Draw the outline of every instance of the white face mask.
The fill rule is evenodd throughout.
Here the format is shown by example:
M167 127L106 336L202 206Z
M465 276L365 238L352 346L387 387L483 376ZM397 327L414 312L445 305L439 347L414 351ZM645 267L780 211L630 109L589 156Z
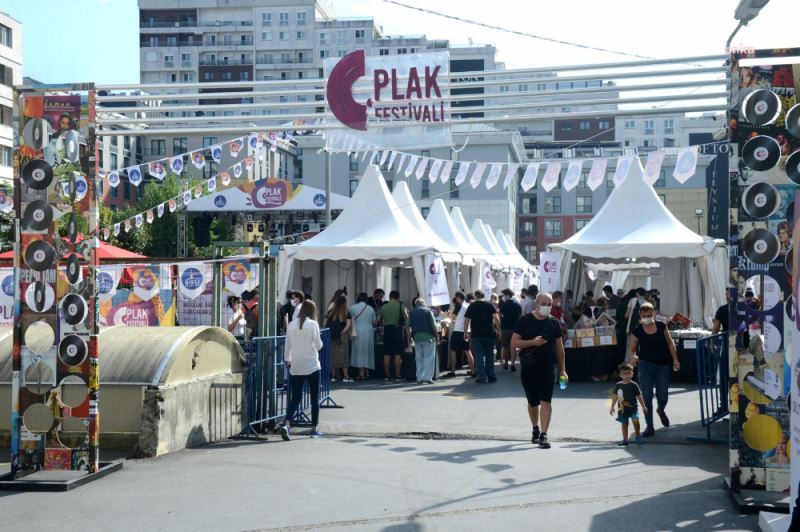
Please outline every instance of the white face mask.
M538 310L539 314L545 316L550 316L552 306L541 306Z
M656 320L652 317L643 317L645 318L641 318L641 323L647 325L653 324L655 321Z

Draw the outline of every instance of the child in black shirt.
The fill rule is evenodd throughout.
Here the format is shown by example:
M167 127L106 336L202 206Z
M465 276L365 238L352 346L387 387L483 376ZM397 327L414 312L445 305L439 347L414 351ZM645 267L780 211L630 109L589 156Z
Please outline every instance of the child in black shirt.
M619 375L622 380L615 385L610 409L610 415L614 416L616 408L618 411L617 421L621 422L623 440L617 445L624 446L628 446L629 419L633 422L636 443L641 445L643 442L640 432L640 425L638 413L638 405L641 405L643 413L647 415L647 409L644 403L642 393L637 383L632 381L633 373L633 366L629 364L621 364L618 368Z

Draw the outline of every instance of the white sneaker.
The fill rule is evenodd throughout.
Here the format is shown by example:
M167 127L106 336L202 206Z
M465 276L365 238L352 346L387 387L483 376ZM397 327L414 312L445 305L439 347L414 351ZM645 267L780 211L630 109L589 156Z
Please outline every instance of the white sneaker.
M343 379L342 382L347 383L353 383L354 381L353 379L348 377Z

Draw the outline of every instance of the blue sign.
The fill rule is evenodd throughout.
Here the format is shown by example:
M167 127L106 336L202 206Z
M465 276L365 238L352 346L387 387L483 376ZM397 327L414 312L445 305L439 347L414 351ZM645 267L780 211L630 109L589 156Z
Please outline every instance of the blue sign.
M326 198L324 194L320 193L317 193L313 198L313 202L315 206L319 207L323 207L326 203Z
M10 297L14 296L14 274L10 274L3 278L2 283L2 290L5 295Z
M96 277L98 289L98 293L101 295L105 295L111 293L114 288L114 282L113 278L109 273L101 271L97 273L97 277Z
M227 202L226 198L222 195L218 195L214 197L214 205L218 208L224 208Z
M202 285L204 280L203 275L197 268L189 267L184 272L181 278L181 282L184 287L189 290L194 290L198 288Z

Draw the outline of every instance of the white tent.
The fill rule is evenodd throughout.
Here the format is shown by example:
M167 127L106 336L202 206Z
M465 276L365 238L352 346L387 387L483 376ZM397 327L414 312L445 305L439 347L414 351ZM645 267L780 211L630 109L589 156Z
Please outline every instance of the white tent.
M470 242L470 247L473 249L482 251L482 259L489 263L493 268L501 268L502 266L496 257L484 246L478 241L470 230L462 213L460 208L457 206L451 209L450 214L452 220L464 239Z
M509 256L506 255L505 251L500 249L496 242L492 238L490 229L488 229L481 219L476 219L473 223L471 230L472 234L480 245L493 255L501 269L508 270L513 267Z
M485 251L474 247L472 242L465 238L461 233L450 216L443 200L435 199L431 206L426 221L429 227L443 240L451 244L461 253L464 258L463 264L468 265L472 265L484 256Z
M615 188L601 209L583 229L562 243L551 245L551 249L562 251L562 289L569 285L580 290L584 259L604 259L586 261L618 263L633 259L643 263L647 259L660 263L664 278L652 284L661 291L662 309L667 312L682 312L696 321L707 321L725 301L728 256L723 241L697 235L677 220L658 197L654 189L643 180L643 168L636 158L625 180Z
M501 249L509 256L515 267L527 273L533 270L533 266L528 261L524 259L508 236L501 230L497 230L495 234L496 240Z

